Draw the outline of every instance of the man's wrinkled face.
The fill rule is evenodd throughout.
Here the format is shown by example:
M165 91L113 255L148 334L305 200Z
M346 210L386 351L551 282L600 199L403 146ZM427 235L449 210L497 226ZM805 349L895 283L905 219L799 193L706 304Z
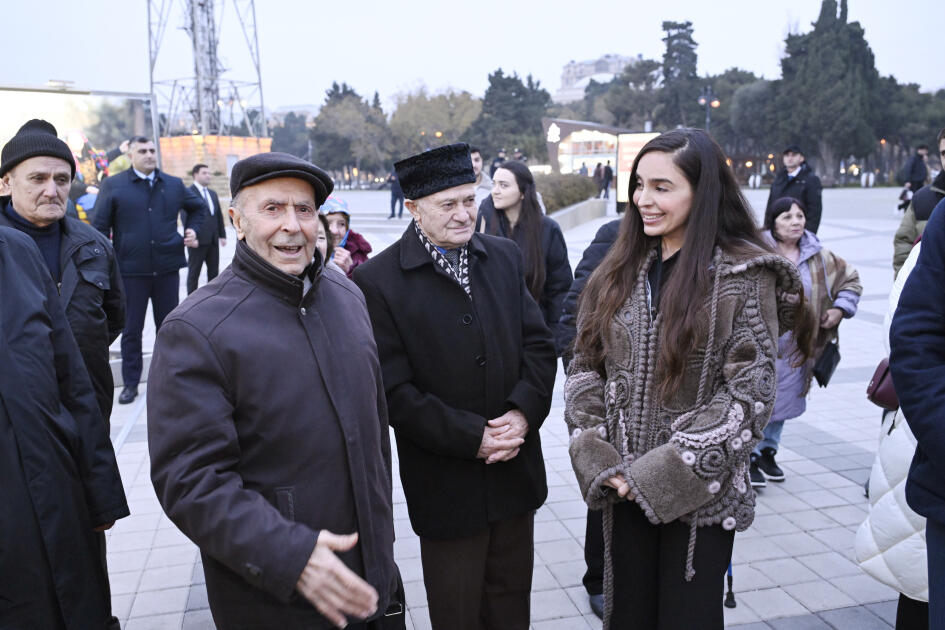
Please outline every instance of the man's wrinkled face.
M483 160L481 154L478 152L474 152L470 154L470 155L474 172L477 179L479 179L483 164Z
M782 157L784 166L788 171L792 171L799 167L803 161L803 155L799 153L790 151L784 153Z
M155 144L151 141L141 143L132 143L129 148L129 154L133 167L140 172L147 175L156 169L157 165L157 157Z
M69 164L60 158L45 156L39 156L24 160L3 177L6 192L11 195L13 207L18 214L36 226L45 227L63 218L65 214L67 201L72 179L72 172Z
M240 191L236 201L240 207L230 207L230 214L237 232L238 238L243 239L250 248L270 264L289 275L300 275L313 260L320 222L313 189L309 183L299 179L286 177L263 181Z
M435 245L447 249L455 249L467 243L473 236L478 210L475 203L475 187L471 184L465 184L438 192L418 200L407 200L406 205L422 231Z
M208 167L204 167L200 169L194 175L194 180L203 187L207 187L209 185L211 178L211 173Z

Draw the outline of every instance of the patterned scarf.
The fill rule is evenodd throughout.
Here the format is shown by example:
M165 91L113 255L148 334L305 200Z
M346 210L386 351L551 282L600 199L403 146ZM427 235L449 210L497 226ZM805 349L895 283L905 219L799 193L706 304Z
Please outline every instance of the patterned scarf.
M438 247L432 243L414 221L414 226L421 243L437 265L462 287L468 296L472 298L469 276L468 255L468 244L464 244L461 248L457 249L440 251Z

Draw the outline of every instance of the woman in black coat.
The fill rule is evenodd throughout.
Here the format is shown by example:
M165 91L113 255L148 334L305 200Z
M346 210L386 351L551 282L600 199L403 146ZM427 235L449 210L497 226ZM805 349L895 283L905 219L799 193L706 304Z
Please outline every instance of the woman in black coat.
M129 513L114 453L86 369L59 301L58 292L31 237L12 229L0 226L0 446L0 626L13 628L76 629L107 627L105 578L94 530L102 531Z
M567 249L561 229L555 221L543 214L537 195L533 175L522 162L506 161L496 171L491 196L486 198L480 206L477 230L511 239L516 242L523 254L526 284L532 296L540 306L546 325L554 329L561 315L563 302L573 280Z

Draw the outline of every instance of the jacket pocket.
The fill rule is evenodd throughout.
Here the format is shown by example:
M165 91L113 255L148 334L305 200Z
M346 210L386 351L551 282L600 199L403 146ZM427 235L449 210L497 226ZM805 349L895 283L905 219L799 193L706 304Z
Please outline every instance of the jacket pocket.
M287 519L291 521L295 521L295 508L294 487L282 487L274 489L275 497L275 504L280 513Z
M101 270L94 268L79 268L78 272L83 281L97 288L102 291L106 291L110 289L110 278L107 270Z

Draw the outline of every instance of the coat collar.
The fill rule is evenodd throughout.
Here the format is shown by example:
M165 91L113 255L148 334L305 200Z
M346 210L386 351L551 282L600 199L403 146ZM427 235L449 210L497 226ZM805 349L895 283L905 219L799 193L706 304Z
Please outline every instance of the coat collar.
M417 235L414 220L410 222L401 238L400 262L402 269L407 270L418 268L426 264L434 265L433 257L425 250ZM469 253L479 258L487 258L488 254L482 243L482 237L479 233L475 233L469 243Z
M267 262L250 248L243 240L239 240L236 249L232 264L234 273L271 294L295 306L301 304L305 296L304 289L304 281L298 277L287 274L279 270ZM314 289L321 278L323 267L320 255L316 249L316 257L314 261L305 271Z

